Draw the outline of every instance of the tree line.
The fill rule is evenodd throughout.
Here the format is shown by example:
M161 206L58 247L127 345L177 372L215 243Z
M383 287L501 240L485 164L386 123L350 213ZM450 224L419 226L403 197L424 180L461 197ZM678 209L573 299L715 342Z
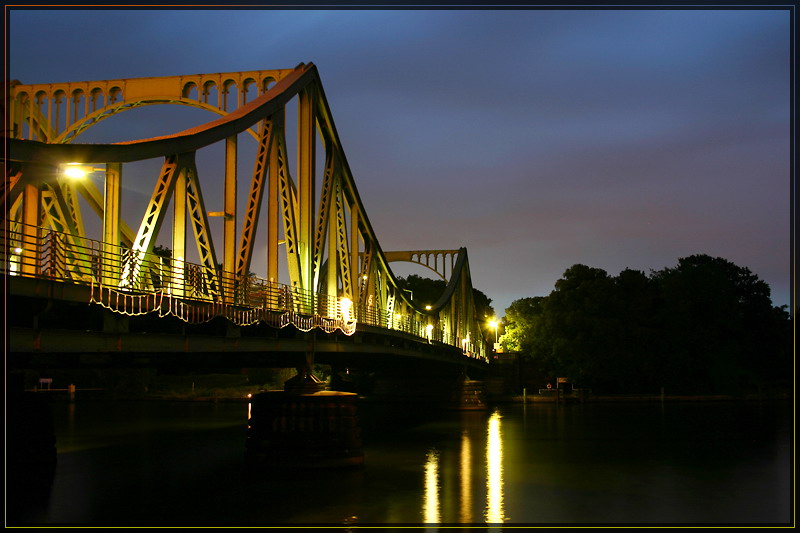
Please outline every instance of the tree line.
M717 257L695 255L678 260L677 266L645 274L640 271L625 269L617 276L610 276L602 269L577 264L567 269L548 296L517 299L506 311L503 336L499 339L505 351L518 352L533 369L534 375L544 382L559 377L568 377L577 385L602 393L655 393L663 387L670 392L736 394L774 388L789 390L792 378L792 353L790 316L785 307L773 307L768 285L749 270Z

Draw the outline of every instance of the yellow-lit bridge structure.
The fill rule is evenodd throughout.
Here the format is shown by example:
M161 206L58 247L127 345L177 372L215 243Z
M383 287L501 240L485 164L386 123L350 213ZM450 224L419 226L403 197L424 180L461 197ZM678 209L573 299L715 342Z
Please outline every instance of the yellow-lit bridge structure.
M13 82L6 84L3 262L9 296L69 299L100 307L115 316L172 316L189 325L223 318L241 329L258 324L350 336L364 329L457 351L466 363L481 364L487 362L486 345L476 312L466 249L383 251L362 204L315 65L303 63L292 69L29 85ZM144 106L165 104L189 106L216 113L220 118L197 127L166 136L107 144L80 144L75 141L89 128L122 112ZM123 221L125 164L154 159L162 164L151 197L136 227ZM448 281L446 291L430 309L419 308L400 287L389 263L407 260L429 268ZM44 337L35 324L10 330L10 351L115 350L106 338L73 349L63 336ZM237 208L239 135L253 135L257 144L244 211ZM198 162L197 151L212 145L224 146L224 175L208 176ZM255 247L266 245L265 279L252 274ZM296 143L286 143L287 105L296 105ZM212 215L222 218L222 248L214 247L209 219ZM222 199L223 212L208 212L203 195ZM88 171L102 177L103 191L90 180L69 178ZM159 242L170 242L171 255L157 254ZM295 157L296 176L291 176L289 158ZM96 236L87 231L93 226L100 229Z

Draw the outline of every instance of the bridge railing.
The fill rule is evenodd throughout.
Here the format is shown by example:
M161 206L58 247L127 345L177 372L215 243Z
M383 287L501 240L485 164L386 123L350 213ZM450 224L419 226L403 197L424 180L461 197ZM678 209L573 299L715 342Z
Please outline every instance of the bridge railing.
M15 223L1 236L2 271L9 276L31 277L92 286L92 302L119 313L133 315L150 313L171 314L188 322L209 320L215 316L223 315L240 324L253 323L270 315L273 324L283 326L291 323L308 330L313 324L322 327L318 319L338 320L342 331L353 333L357 322L406 333L430 342L440 342L456 346L459 342L453 335L416 314L394 313L374 305L364 305L351 309L345 300L323 293L313 292L249 275L242 279L228 272L151 253L146 253L88 238L75 236L48 228ZM462 346L466 354L471 352L471 346ZM129 268L134 262L138 268Z

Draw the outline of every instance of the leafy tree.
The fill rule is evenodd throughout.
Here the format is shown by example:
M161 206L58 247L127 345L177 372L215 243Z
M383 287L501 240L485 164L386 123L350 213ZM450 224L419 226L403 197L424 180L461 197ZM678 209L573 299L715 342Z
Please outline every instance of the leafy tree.
M506 311L506 332L501 341L505 348L529 356L543 375L550 377L567 376L580 384L603 391L654 392L662 386L676 392L710 392L733 393L767 386L791 375L790 321L786 309L771 306L769 286L747 269L720 258L697 255L680 259L677 266L646 275L629 268L612 278L603 270L578 264L568 268L547 297L517 299Z
M153 248L152 253L160 257L168 259L172 257L172 250L168 247L162 245L158 245Z
M402 289L410 292L409 296L416 305L423 308L427 305L434 305L444 293L447 285L447 281L440 279L431 279L412 274L407 277L397 277L398 286ZM473 288L473 298L476 308L479 317L489 317L494 316L494 310L491 306L491 300L480 290Z
M604 270L579 264L569 268L555 285L555 289L543 303L543 315L535 332L534 355L542 361L546 370L568 376L581 385L595 387L607 383L609 377L617 375L616 362L609 356L613 353L615 333L618 328L614 314L610 312L613 304L614 281Z
M528 353L532 351L533 341L533 334L536 320L541 318L542 312L543 297L530 297L516 300L506 310L506 314L502 321L504 333L499 340L504 350L508 352L523 352Z
M407 296L418 306L423 308L427 305L431 305L435 304L444 292L446 287L446 281L439 279L432 279L412 274L405 278L399 276L397 279L399 287L407 292Z
M712 389L721 392L730 392L761 385L770 375L773 379L785 362L782 347L785 343L781 325L787 321L771 303L769 286L749 270L721 258L713 258L707 255L695 255L680 259L677 266L654 273L654 278L660 286L663 299L661 310L665 345L668 349L670 377L674 379L680 374L681 382L672 384L686 390Z

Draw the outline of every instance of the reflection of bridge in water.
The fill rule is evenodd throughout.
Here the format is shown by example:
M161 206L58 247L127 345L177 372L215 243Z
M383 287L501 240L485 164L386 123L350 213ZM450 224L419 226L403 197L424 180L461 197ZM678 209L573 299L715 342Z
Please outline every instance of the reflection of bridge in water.
M2 243L9 301L9 367L42 364L153 364L157 358L175 357L236 360L242 366L302 366L313 361L338 366L425 365L484 370L487 360L485 343L475 309L466 249L383 252L356 189L315 65L302 63L295 69L38 85L10 84L6 103L8 144L4 198L7 224ZM73 144L85 130L123 111L154 104L179 104L212 111L222 118L173 135L111 144ZM122 218L124 165L145 160L161 161L154 189L135 232ZM448 281L444 294L430 309L420 309L398 285L389 263L406 260L426 266ZM257 142L244 211L237 206L240 136L250 134ZM224 171L219 184L205 175L197 151L216 144L225 153ZM286 138L286 106L297 104L296 180L291 176ZM266 246L265 278L252 275L254 248ZM222 217L222 250L214 247L209 215ZM208 213L203 192L222 199L224 211ZM98 234L91 234L92 223L83 219L87 205L99 217ZM88 179L73 179L82 169L102 178L103 191ZM158 243L169 243L171 256L159 255Z

